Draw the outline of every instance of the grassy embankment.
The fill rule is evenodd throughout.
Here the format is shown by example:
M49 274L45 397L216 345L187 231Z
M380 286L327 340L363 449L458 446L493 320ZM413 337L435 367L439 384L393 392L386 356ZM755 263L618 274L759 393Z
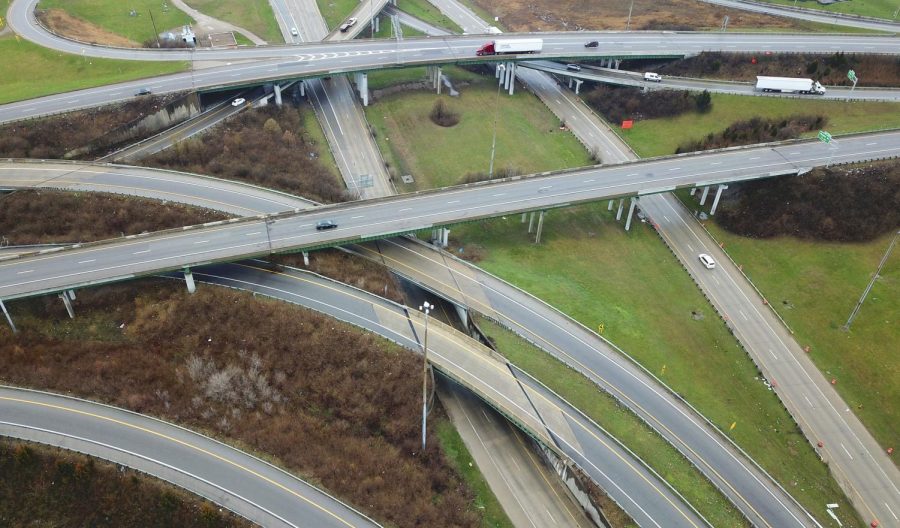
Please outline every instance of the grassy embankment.
M895 14L900 7L894 0L855 0L851 2L838 2L828 5L823 6L813 1L804 1L799 3L794 0L762 0L775 4L794 6L820 10L826 13L841 13L873 17L894 20L899 19Z
M47 95L148 77L188 70L189 64L181 61L163 62L130 61L93 58L61 53L41 47L13 36L0 37L0 104Z
M375 33L374 38L391 39L395 38L393 27L388 18L383 17L380 22L379 29ZM423 36L424 33L416 29L401 24L402 36L405 38ZM370 33L366 30L362 36L363 37L368 38Z
M329 30L334 30L348 17L359 4L359 0L316 0L321 14L324 19ZM363 31L364 35L367 32Z
M495 110L498 118L495 172L512 169L527 173L570 167L590 165L593 160L570 132L558 130L559 121L532 93L519 89L513 97L502 94L499 99L491 78L481 77L477 83L461 88L459 99L443 96L450 109L459 113L461 122L450 128L437 126L428 117L438 95L423 91L410 92L384 97L366 109L367 120L377 131L377 141L387 161L401 174L412 174L417 182L412 185L397 184L402 191L439 187L460 183L464 175L471 173L487 173L489 169Z
M254 524L205 500L163 481L132 470L121 469L115 464L74 452L0 437L0 471L4 475L0 482L0 517L6 526L69 526L162 528L172 526L192 526L210 528L249 528Z
M135 0L125 3L115 0L41 0L37 8L43 9L58 8L108 31L120 35L138 43L155 38L157 31L160 33L183 26L192 22L191 18L182 11L170 5L164 11L159 0ZM132 9L136 12L136 16L129 16Z
M225 21L248 30L271 44L279 44L284 42L284 38L276 20L271 5L265 0L186 0L187 4L202 13L217 19Z
M881 445L894 448L900 433L900 370L895 359L895 345L900 339L900 304L900 251L894 251L848 332L841 330L881 259L894 233L866 243L830 243L785 237L762 240L742 237L724 230L712 221L706 225L717 240L724 242L726 250L770 301L794 331L798 343L811 346L810 356L826 377L837 380L835 387Z
M712 94L712 109L704 114L689 112L676 117L636 121L632 130L616 130L640 156L647 157L673 154L680 143L701 139L711 132L717 132L734 122L755 117L770 118L779 118L802 114L827 116L828 122L825 129L834 134L838 134L900 127L900 104L875 102L841 102L810 99L767 98L717 94ZM808 136L813 138L817 132L812 132Z
M465 246L464 255L474 250L485 255L479 266L540 297L594 330L602 323L604 335L682 395L753 456L814 514L821 515L821 501L840 497L842 521L854 525L859 521L838 487L774 394L757 379L758 371L672 255L648 226L639 223L626 234L603 203L549 212L541 245L535 246L517 216L456 226L452 235ZM711 510L701 510L707 515L723 515L715 509L720 497L706 499ZM554 383L558 386L576 385L580 376L571 371L568 380ZM674 482L682 493L693 493L684 482ZM594 418L605 427L608 420L602 413ZM542 379L547 369L535 366L535 373ZM698 508L705 508L703 499L693 501ZM657 468L665 476L669 471ZM621 439L630 444L629 436Z
M435 26L446 29L454 33L463 33L462 28L442 13L430 3L426 0L398 0L398 8L403 11L423 21Z

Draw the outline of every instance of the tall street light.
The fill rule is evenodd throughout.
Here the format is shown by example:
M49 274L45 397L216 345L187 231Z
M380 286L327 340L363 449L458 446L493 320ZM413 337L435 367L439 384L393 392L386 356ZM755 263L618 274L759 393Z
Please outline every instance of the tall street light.
M435 307L426 301L418 309L425 312L424 352L423 369L423 398L422 421L422 450L424 454L426 443L426 428L427 406L427 376L428 362L427 358L428 352L427 344L428 334L428 325L429 313Z
M500 73L498 83L495 107L495 114L493 136L489 170L489 180L493 178L495 151L499 109L499 103L500 89L503 84L503 79L506 67L503 63L497 65L498 70Z

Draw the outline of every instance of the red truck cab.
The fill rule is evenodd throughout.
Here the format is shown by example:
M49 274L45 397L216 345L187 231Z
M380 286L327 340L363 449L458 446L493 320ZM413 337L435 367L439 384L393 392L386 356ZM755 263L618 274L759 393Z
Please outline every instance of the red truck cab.
M476 54L477 56L492 55L496 54L495 48L494 46L494 42L489 42L484 44L477 49Z

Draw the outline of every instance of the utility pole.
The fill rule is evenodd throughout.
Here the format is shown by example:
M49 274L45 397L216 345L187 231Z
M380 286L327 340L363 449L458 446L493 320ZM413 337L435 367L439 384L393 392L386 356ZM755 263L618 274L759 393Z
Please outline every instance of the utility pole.
M629 32L630 26L630 21L631 19L634 2L634 0L631 0L630 6L629 9L627 21L625 30Z
M841 330L848 331L854 319L858 313L862 305L873 286L875 281L880 275L881 271L891 254L900 236L900 231L897 231L881 260L876 271L851 313L845 325L844 324Z
M425 315L424 349L423 368L423 397L422 420L422 450L424 454L426 446L426 429L427 407L427 382L428 362L427 358L428 352L427 344L428 334L428 322L430 310L434 308L434 305L430 305L428 302L424 302L422 306L419 307L420 310L424 311Z
M148 9L148 13L149 13L154 30L154 36L156 40L158 49L162 47L161 46L159 38L159 33L157 28L155 24L155 21L152 14L152 10Z
M489 169L489 180L493 178L496 141L499 110L499 99L500 89L503 84L503 79L506 67L502 63L497 65L497 67L500 72L500 76L498 82L497 92L495 106L495 113L493 137Z

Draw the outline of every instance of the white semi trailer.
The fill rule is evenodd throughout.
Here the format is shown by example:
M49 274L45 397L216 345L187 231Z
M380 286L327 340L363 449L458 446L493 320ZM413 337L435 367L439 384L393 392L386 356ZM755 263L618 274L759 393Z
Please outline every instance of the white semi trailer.
M757 76L756 90L767 92L774 92L825 95L826 89L818 82L810 79L777 77Z
M542 39L496 39L485 44L476 50L476 55L481 56L487 55L508 54L522 54L539 53L542 49L543 42Z

